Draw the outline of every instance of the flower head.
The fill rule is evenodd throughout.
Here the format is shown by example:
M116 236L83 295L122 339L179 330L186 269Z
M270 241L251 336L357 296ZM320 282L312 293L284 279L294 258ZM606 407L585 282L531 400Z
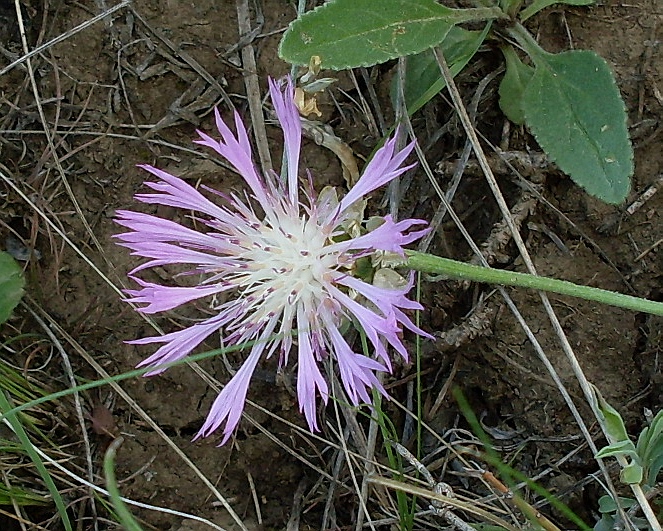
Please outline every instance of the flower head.
M396 222L388 215L379 227L352 238L344 229L351 215L351 205L413 166L403 166L414 144L397 151L395 138L386 142L367 165L361 178L339 202L332 194L300 193L299 170L301 124L290 79L280 83L270 79L271 98L284 134L284 156L288 175L259 175L254 166L247 131L236 113L234 135L216 111L216 125L221 137L220 141L200 131L196 143L210 147L228 161L251 189L244 198L212 191L222 199L218 205L181 179L149 165L140 166L158 179L145 183L153 192L135 195L138 201L190 210L204 230L195 230L153 215L123 210L117 212L116 222L130 230L116 237L136 255L148 260L129 273L141 288L127 291L129 302L142 305L139 311L149 314L166 311L200 298L224 294L223 301L214 307L215 316L173 333L130 341L134 344L162 343L161 347L139 365L155 368L147 374L161 373L160 365L184 358L210 335L221 329L226 346L255 342L241 367L217 397L197 437L209 435L223 425L224 444L240 421L251 377L260 359L278 352L282 365L287 363L291 350L297 350L297 391L299 404L311 430L317 430L316 403L318 394L326 404L330 392L319 363L330 355L338 366L344 387L352 404L370 401L370 389L375 388L385 393L375 373L391 369L387 345L407 359L407 351L401 340L402 327L426 336L403 311L421 308L406 296L413 284L412 278L401 288L380 288L352 275L357 261L381 250L404 254L403 246L421 237L428 229L409 230L426 222L412 219ZM185 264L204 279L193 287L169 286L146 281L134 276L139 272L156 266ZM362 328L376 353L374 358L355 352L339 331L342 324L349 321Z

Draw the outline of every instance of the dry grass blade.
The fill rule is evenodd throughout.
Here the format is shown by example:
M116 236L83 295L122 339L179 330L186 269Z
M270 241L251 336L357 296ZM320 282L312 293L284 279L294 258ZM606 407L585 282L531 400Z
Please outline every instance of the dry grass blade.
M85 453L87 478L88 482L94 483L94 470L92 454L90 443L85 422L85 418L79 393L74 394L74 401L76 414L80 429L80 435L82 439ZM70 387L75 388L77 384L69 357L66 351L51 330L37 314L27 304L23 303L22 304L41 327L44 332L56 347L61 356ZM89 498L92 515L94 528L98 530L97 510L94 495Z
M5 173L0 170L0 177L33 211L37 213L58 236L75 252L80 256L101 279L115 291L118 296L125 297L120 288L115 285L101 269L95 264L90 259L62 230L58 225L54 223L42 209L38 207L36 203L17 185L17 181L9 176L9 172ZM6 169L1 163L0 168Z
M52 133L49 129L42 104L38 86L36 81L31 59L28 56L26 63L31 86L48 145L61 181L86 231L103 258L107 259L104 250L88 222L72 189L63 167L54 142ZM23 49L25 54L29 54L29 50L20 3L16 0L15 3L17 16Z
M83 30L105 19L109 16L118 11L131 4L131 0L124 0L114 6L69 30L59 35L55 38L35 48L0 70L0 76L4 75L17 66L27 61L31 58L39 54L61 42L73 36Z
M380 477L373 477L368 479L369 482L389 488L402 491L416 496L443 504L473 515L486 522L490 522L503 528L509 531L519 531L519 528L513 526L504 520L487 511L480 508L474 503L467 502L430 491L426 489L412 485Z
M108 491L90 482L70 471L56 460L54 460L37 447L33 445L31 446L38 455L52 466L59 470L66 476L78 483L104 495L109 496ZM122 501L133 506L159 512L176 515L182 517L203 523L214 529L221 531L225 531L221 527L206 519L197 516L166 508L143 503L123 497L120 497Z
M189 54L174 43L163 32L156 29L148 23L144 16L131 5L130 8L133 15L138 20L160 41L170 49L174 54L178 56L194 70L198 74L221 94L224 102L231 109L235 109L232 101L217 79L216 79L196 60Z
M483 479L466 472L481 459L472 449L494 446L502 462L510 463L522 483L508 487L552 518L565 518L556 499L589 520L595 507L580 506L573 490L586 485L585 502L602 491L603 481L586 472L595 468L589 447L601 434L583 429L582 402L539 304L515 307L529 294L473 284L470 290L424 278L422 326L438 339L422 346L419 366L394 364L394 377L384 384L392 399L375 409L349 407L336 381L332 403L318 410L322 433L310 433L298 412L294 375L285 372L273 381L256 374L236 437L222 449L208 441L188 442L208 404L245 358L239 351L230 350L225 371L219 360L198 358L153 380L126 379L108 391L122 398L108 423L93 411L86 427L76 395L60 404L74 423L77 453L65 463L31 437L67 494L79 527L91 527L90 490L106 495L93 468L98 452L94 442L125 429L126 445L120 450L123 494L140 501L162 492L161 508L124 500L159 514L145 513L147 526L185 530L191 527L232 528L343 529L423 529L497 525L506 530L526 527L522 512ZM0 122L2 209L2 234L12 233L30 249L41 249L41 260L26 263L32 297L10 323L11 331L34 330L49 337L19 348L5 347L6 358L33 378L53 370L57 388L71 386L82 378L97 380L134 365L149 347L125 347L122 341L179 329L182 317L194 322L217 311L221 299L178 308L159 322L121 302L129 281L124 274L139 262L112 244L114 209L136 208L130 197L144 190L135 163L151 163L194 184L239 197L247 192L241 179L218 156L189 147L194 128L213 129L210 111L217 104L231 110L238 100L249 104L255 162L266 172L272 167L264 121L263 74L275 77L289 65L274 63L279 35L296 14L291 3L274 0L181 3L121 1L107 10L108 0L90 0L59 5L19 2L28 28L0 45L8 66L1 68L0 108L9 110ZM661 197L651 176L639 177L642 194L625 212L612 213L622 232L649 224L650 239L634 238L631 253L616 254L593 224L577 216L576 204L556 194L567 185L547 167L545 186L514 179L509 158L526 155L530 140L515 128L503 135L504 163L498 150L487 158L512 209L496 208L471 151L483 161L476 135L485 126L492 141L499 137L494 118L498 72L477 55L477 62L456 77L468 87L467 137L445 96L436 97L409 122L401 100L395 120L412 140L418 134L420 165L390 184L388 203L372 199L380 213L427 219L438 226L421 244L448 256L468 256L458 229L478 257L492 226L497 244L482 256L514 261L513 242L517 241L526 264L529 258L518 233L531 221L545 231L544 215L560 249L566 244L577 260L575 242L586 242L630 284L634 293L656 288L655 279L629 272L628 263L648 274L663 241L654 224ZM318 97L323 123L304 121L303 165L310 167L314 187L353 185L360 174L356 163L369 153L391 126L387 66L338 73L336 85ZM654 45L642 57L638 120L651 121L649 106L659 104ZM466 391L492 443L476 441L449 395L457 385ZM400 440L430 473L429 489L415 477L417 471L383 442ZM573 345L585 346L572 327L585 308L553 300ZM539 245L558 251L545 236L530 233L526 243L539 269L559 264L531 251ZM556 439L544 431L557 419L570 420L560 394L578 421ZM159 208L158 216L187 225L199 223L189 213ZM13 524L32 530L31 507L16 506ZM159 278L179 284L181 271L153 271ZM443 496L433 491L444 480L459 496ZM639 406L653 398L652 386L639 390ZM591 369L583 356L583 367L592 380L610 372ZM640 331L648 353L658 351L654 340ZM531 486L533 481L554 493L549 498ZM524 385L512 375L532 383L533 404ZM11 463L7 485L19 486ZM98 496L99 529L107 525ZM573 487L553 481L568 473ZM170 473L182 479L172 494ZM70 359L64 370L50 360ZM538 158L524 164L539 172ZM297 0L299 15L305 11L306 1ZM0 6L0 37L6 19ZM217 346L212 335L202 349ZM488 175L498 203L499 189ZM56 253L43 252L45 240ZM348 335L354 349L361 341ZM406 76L401 59L398 77Z
M258 79L255 55L252 45L249 41L242 47L241 52L247 96L258 154L264 176L268 175L273 167L266 134L264 117L262 109L262 99ZM237 0L238 27L241 39L252 32L248 0Z

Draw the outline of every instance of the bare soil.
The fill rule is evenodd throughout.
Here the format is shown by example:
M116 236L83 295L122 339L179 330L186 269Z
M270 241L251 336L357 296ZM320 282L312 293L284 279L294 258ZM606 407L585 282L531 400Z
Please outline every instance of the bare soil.
M248 123L250 119L237 43L254 47L263 95L267 76L280 77L290 69L275 53L283 30L297 13L289 1L262 0L260 12L252 12L253 38L240 40L235 2L152 0L120 9L112 17L83 29L31 59L37 88L56 156L47 142L25 63L0 76L0 168L54 224L50 225L5 182L0 187L0 236L20 239L22 248L40 253L25 263L30 307L41 308L111 376L130 370L152 350L123 343L155 332L61 236L60 230L118 287L129 286L125 274L138 264L111 237L119 231L112 220L115 209L138 208L133 198L147 176L135 164L149 162L195 183L223 190L238 190L242 181L192 144L196 128L213 131L212 109L216 104L228 118L227 96ZM86 411L111 412L107 430L126 438L117 455L117 474L124 497L204 517L229 530L237 525L192 470L137 412L136 405L144 410L228 500L248 529L284 529L293 515L301 513L300 529L320 529L329 483L319 471L334 475L335 454L331 448L291 426L305 427L286 375L276 380L272 365L264 364L248 395L264 411L248 405L247 412L258 425L244 421L233 443L217 448L218 437L190 443L217 393L190 366L179 366L154 379L135 378L120 383L135 404L129 404L108 387L83 394ZM628 109L636 166L632 195L623 207L607 206L588 196L555 169L537 170L530 175L546 202L526 194L509 173L497 173L508 200L521 212L521 231L540 274L663 301L663 194L661 190L631 215L624 208L663 176L663 55L663 14L659 0L632 2L606 0L590 8L549 9L529 27L548 51L580 48L596 50L612 65ZM602 492L596 481L583 482L598 468L563 400L518 324L492 286L422 280L423 327L441 338L422 345L423 416L430 428L423 440L426 453L440 452L440 442L430 434L468 426L448 388L460 388L505 461L530 478L544 472L538 481L591 524ZM660 355L661 319L559 296L550 297L586 376L623 415L632 434L641 431L645 407L655 412L663 407ZM357 70L361 94L348 72L333 74L340 79L320 101L324 122L361 157L368 155L381 136L356 103L367 94L365 81ZM413 119L423 143L445 125L447 130L426 152L445 189L451 175L444 169L459 159L465 141L451 107L439 96ZM98 14L103 1L23 2L29 47L44 43ZM453 203L477 243L494 242L490 233L501 217L482 176L467 169ZM536 293L508 290L591 426L591 417ZM497 106L498 76L480 96L476 126L490 141L514 151L539 151L527 132L513 127L504 134L504 119ZM318 186L345 185L338 160L331 152L306 139L303 158ZM84 468L83 445L71 401L63 400L58 407L54 433L68 449L80 474ZM405 192L402 214L430 220L439 202L422 172L416 173ZM335 528L350 528L360 505L344 464L332 502ZM0 69L22 54L13 2L0 1ZM467 103L475 96L480 80L500 66L500 53L487 47L457 80ZM394 121L387 94L395 66L389 63L366 71L380 106L369 100L370 113ZM444 223L429 251L467 261L472 255L453 223ZM174 515L132 508L148 529L183 531L208 528ZM407 404L415 366L399 366L387 384L395 399ZM68 385L58 355L35 377L55 391ZM525 271L511 241L488 253L496 266ZM2 334L43 332L26 309L20 309ZM203 303L157 321L166 331L209 311ZM23 352L11 362L26 369L41 366L51 352L46 347ZM110 437L88 423L97 475ZM70 343L65 347L81 380L101 377ZM67 493L74 516L91 515L84 487ZM202 361L201 366L222 384L231 377L221 359ZM323 417L324 438L339 443L332 405ZM442 478L470 496L485 493L482 486L460 483L451 473ZM280 133L271 123L267 128L278 168ZM393 404L385 406L400 434L405 421L401 411ZM51 530L57 527L42 510L29 514ZM387 515L373 496L368 510L377 520ZM300 507L293 510L293 498L300 483L307 493ZM236 369L241 364L242 354L231 354L227 362ZM384 213L377 195L369 208ZM376 460L387 463L379 440ZM176 220L180 212L159 212ZM592 424L598 446L605 444ZM80 529L94 529L88 518ZM473 339L460 337L471 328ZM561 517L547 506L550 518Z

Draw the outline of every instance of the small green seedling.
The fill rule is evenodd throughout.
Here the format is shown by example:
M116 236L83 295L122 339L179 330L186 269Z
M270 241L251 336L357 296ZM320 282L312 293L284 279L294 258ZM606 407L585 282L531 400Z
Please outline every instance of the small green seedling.
M663 410L661 410L641 432L635 445L630 438L620 414L595 390L595 407L599 409L603 429L609 443L597 453L597 458L613 457L619 459L621 467L620 480L631 487L635 492L640 491L645 495L654 488L663 464ZM627 510L638 505L638 500L631 498L620 498L616 500L606 495L599 500L599 508L601 518L594 527L594 531L607 531L614 528L619 508ZM632 518L632 522L640 529L648 529L648 520L641 518ZM662 515L658 514L659 522Z

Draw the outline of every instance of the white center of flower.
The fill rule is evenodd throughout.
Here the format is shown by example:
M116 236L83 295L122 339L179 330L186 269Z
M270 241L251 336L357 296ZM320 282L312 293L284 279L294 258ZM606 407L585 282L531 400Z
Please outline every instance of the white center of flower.
M323 298L325 285L331 281L331 272L339 267L339 254L331 249L327 236L315 220L297 217L281 216L277 228L265 223L251 231L251 237L246 233L240 245L243 249L241 256L244 269L237 279L238 286L247 295L251 295L257 300L268 306L270 311L279 313L284 304L293 305L300 302L310 303Z

